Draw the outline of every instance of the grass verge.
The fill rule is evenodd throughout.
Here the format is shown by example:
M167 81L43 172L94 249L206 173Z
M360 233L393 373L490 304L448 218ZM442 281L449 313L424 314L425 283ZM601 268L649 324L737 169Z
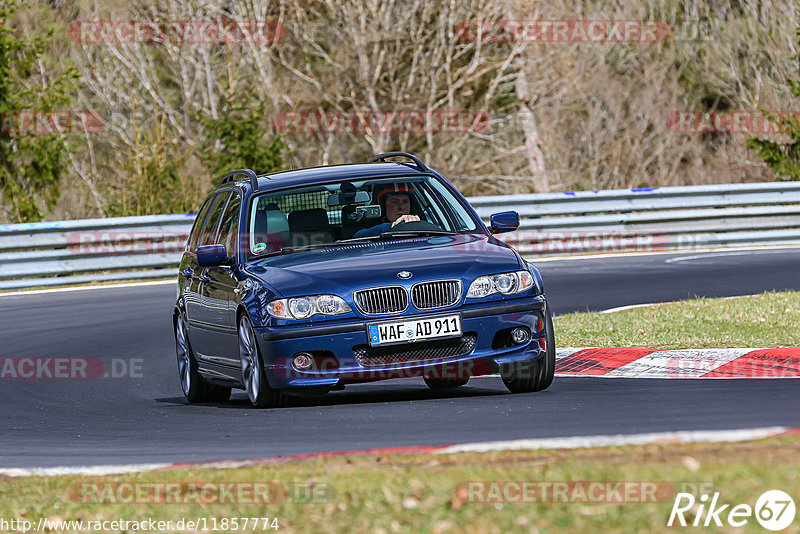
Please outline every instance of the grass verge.
M560 347L643 347L664 349L737 347L773 347L800 346L800 330L790 326L800 324L800 292L771 292L754 296L720 299L701 298L627 310L611 313L573 313L560 316L555 319L556 345Z
M719 504L754 504L761 493L779 488L798 500L800 496L800 471L796 460L800 451L800 435L751 442L719 444L679 444L571 450L498 452L477 454L355 457L275 464L227 470L192 468L118 476L0 479L0 518L88 520L172 520L206 518L209 527L215 517L219 526L224 518L266 517L278 519L279 532L440 532L480 532L484 533L529 532L648 532L677 531L666 526L678 490L695 494L720 492ZM660 489L649 497L622 503L588 502L573 488L565 494L576 502L470 503L467 483L481 482L484 489L472 496L487 496L492 481L560 482L565 481L595 482L656 483ZM102 492L106 484L118 489L129 483L139 488L186 480L198 484L241 484L264 483L289 489L288 496L280 502L263 504L248 496L223 504L196 504L186 491L177 503L114 504L113 490ZM754 517L750 519L741 532L764 532ZM100 504L75 502L88 495L111 500ZM799 518L785 532L800 532ZM697 508L684 517L693 522ZM727 524L717 531L734 530ZM89 492L83 484L91 484Z

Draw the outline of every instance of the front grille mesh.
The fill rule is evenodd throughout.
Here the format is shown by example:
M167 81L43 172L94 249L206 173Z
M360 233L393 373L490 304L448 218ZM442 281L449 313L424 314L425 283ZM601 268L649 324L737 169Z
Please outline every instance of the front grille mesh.
M376 288L358 291L354 293L354 299L359 310L366 314L382 314L400 312L406 309L408 305L408 295L406 289L400 286L393 286L389 287Z
M361 366L380 366L421 361L429 361L462 356L470 353L474 350L477 339L477 333L469 332L461 337L441 340L437 340L382 347L371 347L367 345L359 345L353 348L354 357Z
M461 288L460 282L455 280L426 282L417 284L412 288L412 302L417 309L431 309L449 306L457 303L460 298Z

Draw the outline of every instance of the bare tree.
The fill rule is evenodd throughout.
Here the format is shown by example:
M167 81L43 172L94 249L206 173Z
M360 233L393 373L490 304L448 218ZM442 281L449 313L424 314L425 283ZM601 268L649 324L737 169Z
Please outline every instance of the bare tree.
M182 39L156 42L73 43L69 53L82 71L80 106L99 111L107 123L72 155L70 186L64 195L71 216L147 211L158 203L133 199L136 187L146 189L149 168L175 174L184 188L177 197L192 205L212 179L198 156L198 148L212 144L201 118L226 118L233 99L264 101L275 117L302 110L322 123L286 136L299 166L356 161L389 149L413 151L454 180L466 194L497 194L772 179L771 172L744 148L745 136L737 134L685 134L670 130L666 118L676 110L783 109L791 101L783 80L792 74L797 11L793 0L743 0L734 4L693 0L606 0L589 4L575 0L549 2L481 0L459 2L445 0L165 0L155 5L136 0L131 3L84 2L67 13L75 20L236 21L269 21L272 39L221 39L203 44ZM675 31L655 42L553 42L508 38L490 42L464 31L475 21L493 22L504 20L665 20ZM478 120L464 128L409 128L403 121L413 112L427 120L460 111ZM334 123L336 113L352 118L351 124Z

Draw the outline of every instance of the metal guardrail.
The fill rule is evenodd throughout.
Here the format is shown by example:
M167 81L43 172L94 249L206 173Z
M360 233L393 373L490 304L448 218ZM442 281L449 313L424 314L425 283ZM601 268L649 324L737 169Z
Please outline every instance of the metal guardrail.
M771 182L767 183L694 186L572 192L562 193L478 197L469 199L482 218L487 219L491 213L506 210L518 211L521 219L520 230L513 234L503 234L498 237L512 244L524 255L586 254L629 251L686 250L715 247L800 244L800 182Z
M66 285L96 281L114 281L130 279L153 279L177 276L177 266L195 214L166 215L0 225L0 290Z
M765 183L675 187L476 197L468 199L485 221L495 212L513 210L520 213L521 223L519 231L497 235L527 256L548 256L562 254L586 254L631 251L687 250L712 247L800 244L800 182ZM174 277L184 244L194 218L193 214L181 214L5 225L0 225L0 290L75 284L83 282Z

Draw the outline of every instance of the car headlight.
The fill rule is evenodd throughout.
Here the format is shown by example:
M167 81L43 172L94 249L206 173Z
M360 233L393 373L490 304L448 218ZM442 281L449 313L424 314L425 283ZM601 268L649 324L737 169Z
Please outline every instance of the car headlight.
M338 315L347 313L352 311L348 304L341 298L335 295L317 295L275 300L267 304L267 311L272 317L287 319L305 319L316 314L331 315Z
M482 298L496 293L500 293L506 295L516 294L529 289L534 285L534 279L530 272L524 270L508 273L504 273L478 277L471 284L467 293L467 298Z

